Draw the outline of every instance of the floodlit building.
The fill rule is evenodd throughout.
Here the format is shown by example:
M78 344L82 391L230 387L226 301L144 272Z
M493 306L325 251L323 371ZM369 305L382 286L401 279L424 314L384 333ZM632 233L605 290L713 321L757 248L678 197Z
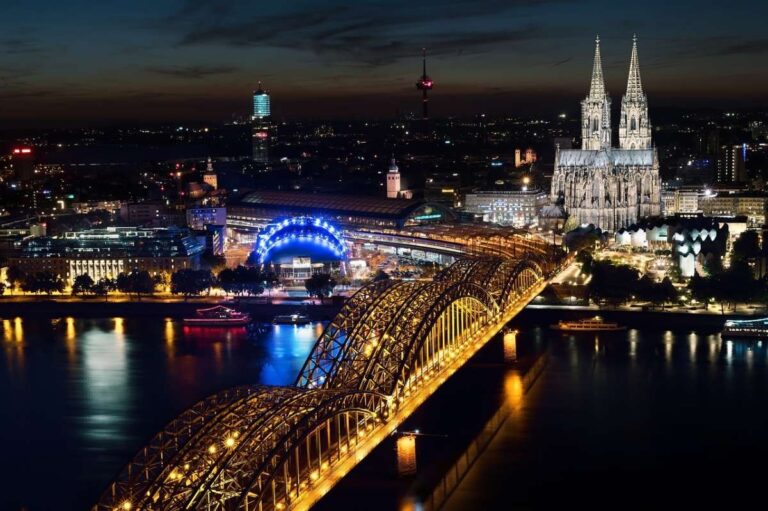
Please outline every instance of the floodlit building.
M482 216L482 221L517 227L524 227L537 223L539 212L548 202L547 193L539 189L528 190L523 188L519 190L499 191L477 191L465 194L464 211Z
M597 38L591 84L589 94L582 102L582 149L556 149L555 163L550 200L554 203L562 197L566 212L580 224L594 224L604 230L615 231L628 226L645 217L659 215L661 207L661 188L657 150L652 147L647 98L642 89L636 39L633 44L626 92L622 100L619 128L619 148L612 148L611 101L604 84L599 43Z
M181 269L198 267L200 254L204 251L204 245L186 229L166 228L108 227L110 228L67 232L61 237L35 237L24 240L20 253L10 260L10 265L19 267L25 273L49 271L71 284L78 275L88 274L96 281L102 278L115 278L118 274L135 270L148 272L153 275L173 272Z
M269 151L273 128L271 120L271 98L269 92L263 89L261 82L259 82L257 90L253 94L252 135L252 144L253 160L258 163L265 164L269 163Z

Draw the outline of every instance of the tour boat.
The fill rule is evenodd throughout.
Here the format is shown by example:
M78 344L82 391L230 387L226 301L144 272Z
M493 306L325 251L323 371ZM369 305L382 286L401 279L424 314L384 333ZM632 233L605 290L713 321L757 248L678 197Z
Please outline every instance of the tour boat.
M297 312L292 314L284 315L278 315L273 318L273 324L281 324L304 325L310 323L311 319L307 315L302 313Z
M552 329L568 332L587 332L610 331L619 331L624 330L627 328L616 323L604 321L600 316L596 316L593 318L589 318L576 321L560 321L556 324L551 326Z
M252 320L249 314L241 312L219 305L210 308L198 309L196 312L196 316L192 318L186 318L182 321L187 326L210 327L239 327L248 325Z
M757 319L733 320L727 320L721 333L721 337L736 337L759 338L763 338L768 337L768 318L761 318Z

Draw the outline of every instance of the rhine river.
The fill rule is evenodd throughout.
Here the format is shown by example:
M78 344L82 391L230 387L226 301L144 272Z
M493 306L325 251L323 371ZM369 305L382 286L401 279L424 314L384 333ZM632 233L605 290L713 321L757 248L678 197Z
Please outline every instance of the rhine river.
M598 509L654 509L702 506L740 507L761 495L768 444L768 348L758 341L727 342L715 331L644 326L613 334L562 335L538 323L519 321L518 352L521 362L546 351L549 362L530 392L510 397L510 374L516 369L504 360L501 340L494 340L448 382L403 427L432 435L418 439L419 477L400 479L394 473L393 440L387 440L319 504L317 509L403 509L402 499L425 495L499 406L514 401L511 413L480 458L456 488L445 509L551 509L577 505ZM117 318L44 320L1 319L0 386L2 455L0 509L85 509L94 503L105 486L141 445L175 415L216 390L247 383L292 384L323 325L270 327L265 334L251 339L240 331L190 330L171 320Z

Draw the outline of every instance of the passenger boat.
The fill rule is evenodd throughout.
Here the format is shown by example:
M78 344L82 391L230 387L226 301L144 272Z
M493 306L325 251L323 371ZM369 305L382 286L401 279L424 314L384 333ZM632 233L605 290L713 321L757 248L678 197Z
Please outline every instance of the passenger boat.
M307 315L302 313L297 312L292 314L284 315L278 315L273 318L273 324L279 324L304 325L310 323L311 319Z
M588 332L611 331L619 331L624 330L627 328L616 323L604 321L599 315L594 317L575 321L560 321L556 324L551 326L552 329L568 332Z
M191 318L185 318L183 321L184 325L202 327L220 327L224 328L233 327L240 327L248 325L251 321L250 315L221 305L208 308L200 309L196 310L196 316Z
M768 337L768 318L761 318L757 319L735 320L727 320L721 333L721 337L764 338Z

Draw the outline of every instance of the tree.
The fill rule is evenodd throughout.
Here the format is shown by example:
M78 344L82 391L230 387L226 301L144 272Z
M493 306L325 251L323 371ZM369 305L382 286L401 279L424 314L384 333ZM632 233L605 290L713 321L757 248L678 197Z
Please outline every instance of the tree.
M56 275L47 270L43 272L38 272L30 275L26 275L20 287L26 292L39 293L44 293L50 296L54 292L62 292L64 288L64 282Z
M87 274L83 274L76 276L73 282L72 289L71 291L73 295L81 295L88 294L92 293L95 284L92 278Z
M116 290L117 286L115 280L107 278L101 278L93 287L93 293L98 296L103 296L106 302L108 299L108 294L112 291Z
M757 231L752 230L748 230L741 233L741 235L733 242L732 253L733 260L752 260L760 256L759 237Z
M129 273L122 273L118 275L116 282L116 287L120 292L128 294L135 294L137 299L141 299L142 295L153 294L157 284L156 280L146 271L141 271L135 270Z
M182 294L186 300L191 296L199 295L203 292L211 287L214 281L212 273L208 270L201 270L184 269L174 272L171 278L171 292L174 294Z
M1 282L0 283L0 296L1 296L5 293L6 287L5 283Z
M219 272L217 278L220 286L226 293L231 294L236 294L238 287L237 287L235 271L231 269L227 268Z
M25 273L17 266L10 266L7 270L6 275L6 279L10 286L12 292L20 287L25 277Z
M305 287L309 296L312 297L319 297L322 303L323 297L330 296L336 283L329 273L315 273L309 278L305 280Z
M587 250L580 250L576 256L576 261L581 263L581 273L585 275L590 275L592 271L592 265L594 260L591 252Z
M391 276L382 270L378 270L377 272L372 279L373 282L378 282L383 281L390 280Z
M598 301L604 301L616 305L626 302L637 292L639 273L636 269L626 265L615 265L608 261L595 261L592 265L592 278L587 286L591 297Z

